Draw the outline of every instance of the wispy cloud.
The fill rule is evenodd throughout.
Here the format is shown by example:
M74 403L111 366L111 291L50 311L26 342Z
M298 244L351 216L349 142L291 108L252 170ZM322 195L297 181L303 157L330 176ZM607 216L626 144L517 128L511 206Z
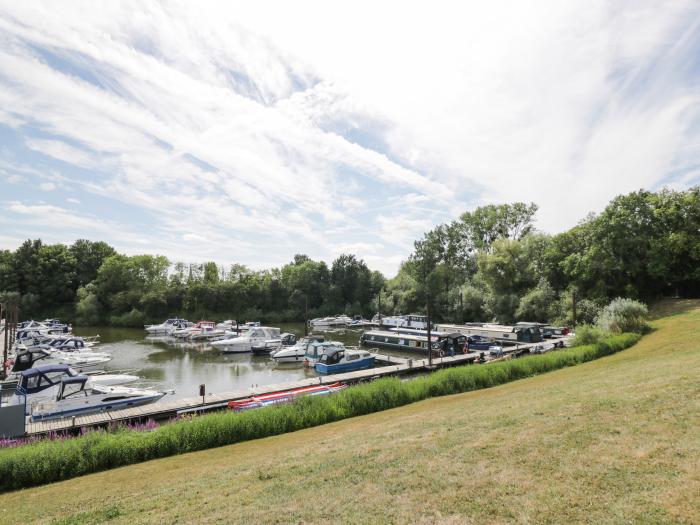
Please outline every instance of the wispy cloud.
M360 2L337 17L336 7L322 2L228 5L217 2L166 2L73 3L58 10L52 2L25 2L0 5L0 126L12 141L0 155L0 175L15 188L4 208L17 228L52 228L44 216L65 218L66 232L105 238L124 250L138 248L145 237L151 250L186 260L205 258L260 266L282 263L301 251L329 260L342 251L358 251L378 269L392 273L424 231L480 203L529 199L541 204L540 226L553 232L566 227L619 192L671 183L681 187L694 181L700 95L695 88L700 41L697 3L680 1L661 8L653 1L613 3L580 0L559 5L500 2L482 5L402 4L400 24L393 24L397 7ZM25 188L41 188L51 205L28 201ZM115 203L109 219L90 204L94 201ZM79 215L60 207L61 201L80 205Z

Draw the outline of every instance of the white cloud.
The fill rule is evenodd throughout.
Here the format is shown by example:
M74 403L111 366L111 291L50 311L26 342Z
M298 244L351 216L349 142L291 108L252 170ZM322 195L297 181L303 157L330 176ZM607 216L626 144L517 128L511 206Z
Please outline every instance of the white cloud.
M149 2L75 3L59 10L50 2L21 2L0 7L0 122L17 131L30 151L77 168L82 176L51 173L26 161L0 162L0 171L6 180L42 186L58 185L119 201L137 210L153 249L190 260L195 243L198 257L221 258L221 246L236 246L226 257L252 265L280 264L299 251L328 259L350 246L390 274L424 231L478 204L529 199L541 204L539 227L555 232L573 224L591 210L598 210L616 193L661 185L672 172L674 188L698 180L687 175L697 154L700 99L687 66L699 52L698 5L685 0L661 7L652 1L612 3L603 0L529 3L501 0L487 4L429 3L380 4L359 1L350 8L317 1L265 2L232 6L218 2L157 4ZM116 225L103 219L106 231L126 230L129 246L143 246L144 236L134 224ZM102 218L51 210L77 229ZM37 215L15 210L21 217Z
M39 184L39 188L43 191L52 191L57 188L57 184L50 182L47 182Z

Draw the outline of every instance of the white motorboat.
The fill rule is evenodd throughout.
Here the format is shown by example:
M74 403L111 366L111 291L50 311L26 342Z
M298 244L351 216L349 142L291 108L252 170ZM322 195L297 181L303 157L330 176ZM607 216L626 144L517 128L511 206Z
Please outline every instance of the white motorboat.
M211 346L223 353L239 353L252 352L253 345L260 344L267 340L280 339L280 329L278 328L257 326L259 327L250 327L248 331L238 336L211 342Z
M197 330L192 330L188 337L191 341L197 341L208 340L218 338L222 338L226 335L226 331L223 329L216 328L216 324L211 321L199 321Z
M203 327L208 323L211 323L212 326L214 322L204 321L200 321L193 324L189 323L181 328L178 328L172 331L169 335L176 338L181 339L185 339L190 338L191 335L200 332Z
M261 343L252 344L252 352L256 355L268 355L268 356L282 348L295 345L297 340L295 334L286 332L281 334L279 338L275 339L266 340Z
M12 370L17 372L31 368L38 362L45 364L64 364L75 367L79 369L87 369L102 365L110 361L112 357L106 353L80 351L66 352L53 350L49 348L32 348L30 349L21 349L9 360L13 362Z
M340 315L333 317L327 317L312 319L310 323L311 330L318 330L320 331L348 327L354 320L346 315Z
M227 331L238 332L239 326L238 322L235 320L225 320L216 324L215 327L217 329Z
M92 378L94 384L111 385L125 384L139 380L138 376L120 373L114 374L109 374L102 372L86 373L81 370L77 371L74 367L66 363L60 363L53 359L43 350L29 350L21 352L14 357L9 374L10 378L18 379L23 371L40 367L53 366L57 372L63 371L70 376L77 375L80 373L84 373Z
M99 412L149 404L162 398L166 393L149 389L134 388L118 385L101 383L94 377L74 373L71 369L60 365L49 365L23 371L20 375L15 397L18 404L26 400L27 413L35 421Z
M270 356L276 363L302 363L304 359L309 344L316 342L322 342L325 340L324 336L316 335L312 335L304 337L295 344L291 346L282 347L278 350L271 353Z
M157 325L145 325L145 330L151 335L170 335L174 330L184 328L193 324L186 320L178 318L171 318L173 319L168 319L162 323Z

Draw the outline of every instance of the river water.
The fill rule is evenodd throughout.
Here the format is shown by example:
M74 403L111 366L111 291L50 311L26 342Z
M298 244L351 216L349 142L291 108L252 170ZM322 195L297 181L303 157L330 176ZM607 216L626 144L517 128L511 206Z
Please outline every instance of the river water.
M113 359L104 365L103 370L127 372L144 378L137 385L176 390L174 394L167 396L164 400L197 396L200 384L205 384L207 393L215 393L296 380L316 376L314 371L296 363L276 364L269 357L250 354L223 354L205 343L177 343L167 338L147 338L144 329L101 327L74 327L74 334L82 336L99 335L101 343L93 348L94 351L111 353ZM362 330L341 330L325 334L327 340L338 340L350 346L357 346ZM304 323L289 323L280 325L281 332L291 332L299 336L303 335Z

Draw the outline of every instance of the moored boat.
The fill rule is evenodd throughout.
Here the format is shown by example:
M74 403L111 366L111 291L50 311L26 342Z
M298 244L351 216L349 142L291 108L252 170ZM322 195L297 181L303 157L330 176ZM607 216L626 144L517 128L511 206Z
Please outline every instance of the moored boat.
M243 411L277 404L288 403L303 396L321 396L335 393L347 387L347 385L338 382L328 385L317 385L299 388L255 396L248 398L229 402L228 406L235 411Z
M315 342L322 342L326 339L321 335L310 335L304 337L293 346L283 347L276 351L270 354L272 359L277 363L301 363L305 360L305 355L309 345Z
M345 346L342 342L336 341L325 341L321 342L315 341L307 345L306 351L304 355L304 366L306 367L313 368L323 355L332 351L345 350Z
M114 375L90 376L77 373L71 368L64 365L48 365L23 371L19 377L15 395L17 404L26 401L27 414L35 421L99 412L142 405L151 403L163 397L166 393L153 390L121 386L118 382L129 376Z
M185 328L192 325L192 323L184 319L176 318L171 318L158 325L145 325L144 328L150 335L170 335L174 330Z
M265 327L259 326L257 327L251 327L240 336L230 337L212 342L211 346L223 353L244 353L252 351L252 346L264 343L263 341L277 339L280 337L280 329L273 327Z
M279 338L267 340L260 343L251 344L252 353L256 355L270 355L284 347L296 345L296 337L294 334L286 332L281 334Z
M319 360L315 363L314 368L316 372L323 374L347 372L372 368L375 360L375 356L366 350L342 349L336 349L323 354Z

